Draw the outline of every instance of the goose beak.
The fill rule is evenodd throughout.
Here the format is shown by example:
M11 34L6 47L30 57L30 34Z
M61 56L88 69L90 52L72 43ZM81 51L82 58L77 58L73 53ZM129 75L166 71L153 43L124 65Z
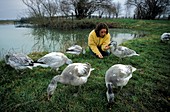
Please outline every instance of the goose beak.
M114 102L114 93L108 93L107 91L107 96L108 104L113 104Z
M107 45L110 46L111 46L111 42L110 44Z
M109 46L113 47L111 46L116 46L117 44L117 42L116 41L112 41L107 45Z
M108 102L109 104L113 104L114 102L114 98L110 98Z
M52 96L52 95L47 95L48 102L51 98Z

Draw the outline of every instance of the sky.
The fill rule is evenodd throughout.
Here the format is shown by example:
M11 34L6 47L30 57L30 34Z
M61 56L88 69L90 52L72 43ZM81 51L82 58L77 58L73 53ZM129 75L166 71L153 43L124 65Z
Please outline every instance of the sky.
M0 20L12 19L16 19L21 18L21 15L23 15L26 9L26 7L22 2L22 0L0 0Z
M25 12L26 12L26 8L27 8L23 2L21 1L23 0L0 0L0 20L7 20L16 19L20 19ZM124 4L125 0L114 0L114 2L120 1L119 2L123 4Z

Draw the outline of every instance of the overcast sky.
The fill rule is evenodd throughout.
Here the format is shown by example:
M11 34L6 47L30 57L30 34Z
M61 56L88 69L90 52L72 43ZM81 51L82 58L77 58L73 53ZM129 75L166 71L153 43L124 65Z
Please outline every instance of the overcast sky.
M1 20L10 19L15 19L20 18L22 14L23 14L25 9L26 9L26 7L22 2L22 0L0 0L0 18Z
M24 10L26 10L26 6L22 3L22 0L0 0L0 20L15 19L19 19L23 16L26 11ZM118 2L124 3L125 0L114 0L114 2L120 1Z

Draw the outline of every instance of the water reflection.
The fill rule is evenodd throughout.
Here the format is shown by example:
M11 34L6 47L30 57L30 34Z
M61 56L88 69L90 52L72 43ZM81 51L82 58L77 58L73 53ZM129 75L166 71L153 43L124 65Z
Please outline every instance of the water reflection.
M0 56L1 60L2 58L7 52L12 52L10 51L17 52L22 52L27 54L31 52L38 52L47 51L49 52L54 51L58 51L65 52L66 48L67 48L73 45L73 44L77 44L83 47L87 47L87 41L89 33L91 30L92 29L84 30L78 30L66 31L53 29L37 28L39 29L27 28L16 28L12 25L0 25L0 34L2 35L0 38L0 51L1 49ZM127 30L117 29L110 29L109 31L111 35L112 40L115 40L119 44L128 40L130 40L137 37L139 33L139 32Z
M118 45L126 41L131 40L135 38L144 37L146 33L147 32L139 31L135 31L127 29L111 29L110 32L111 36L111 40L116 41Z
M87 30L82 30L81 32L79 31L60 31L52 29L53 30L45 29L35 29L32 31L32 35L34 38L35 43L34 44L32 47L32 51L34 52L41 51L60 51L64 52L66 49L67 48L75 44L78 44L82 46L83 47L87 46L87 35L89 31Z

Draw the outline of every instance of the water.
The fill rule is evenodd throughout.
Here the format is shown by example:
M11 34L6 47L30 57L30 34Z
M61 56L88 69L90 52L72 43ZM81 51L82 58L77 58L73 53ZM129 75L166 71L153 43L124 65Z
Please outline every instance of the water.
M36 52L49 51L47 52L55 51L59 51L64 52L66 48L67 48L74 44L78 44L82 46L83 47L87 47L87 41L88 35L91 30L91 29L82 30L66 31L60 31L55 29L51 30L47 29L43 29L23 28L15 28L15 26L13 25L0 25L0 35L1 33L0 40L0 59L2 59L6 53L11 52L21 52L27 54L31 53L32 52ZM109 29L112 39L113 40L117 41L118 44L120 44L125 41L130 40L136 37L136 32L131 31L127 30L113 29Z

